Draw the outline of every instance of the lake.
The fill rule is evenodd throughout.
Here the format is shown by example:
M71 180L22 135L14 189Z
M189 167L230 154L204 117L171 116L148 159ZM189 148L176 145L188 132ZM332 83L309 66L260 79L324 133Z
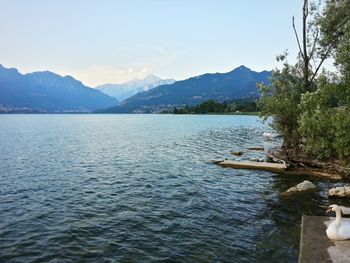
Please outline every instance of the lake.
M216 166L211 160L228 158L245 159L263 157L263 152L247 151L247 147L258 146L271 147L263 139L262 133L270 128L255 116L183 115L0 115L0 195L0 262L241 262L297 262L302 213L322 216L329 203L327 195L328 189L341 183L312 177L279 175L263 171L237 170ZM319 191L297 195L289 198L280 197L280 193L305 179L309 179L317 185ZM246 153L240 157L234 157L229 153L235 150L241 150Z

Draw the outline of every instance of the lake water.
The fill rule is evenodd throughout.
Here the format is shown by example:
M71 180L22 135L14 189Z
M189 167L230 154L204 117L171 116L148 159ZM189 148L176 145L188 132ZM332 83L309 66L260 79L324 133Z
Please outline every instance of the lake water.
M235 158L229 153L233 150L242 150L247 153L237 159L247 159L265 156L260 152L247 152L246 148L252 146L270 146L263 142L262 133L269 128L253 116L136 115L0 115L0 262L241 262L297 262L301 217L303 213L314 215L324 215L324 209L329 203L327 195L328 188L340 183L303 176L286 176L260 171L238 170L220 167L209 162L214 159ZM311 180L318 186L319 192L302 194L289 198L283 198L278 194L305 179Z

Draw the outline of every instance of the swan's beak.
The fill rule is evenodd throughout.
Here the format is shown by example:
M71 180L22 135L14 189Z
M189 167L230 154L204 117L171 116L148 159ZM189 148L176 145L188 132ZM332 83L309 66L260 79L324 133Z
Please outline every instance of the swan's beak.
M332 207L328 207L326 210L326 213L328 213L332 211Z

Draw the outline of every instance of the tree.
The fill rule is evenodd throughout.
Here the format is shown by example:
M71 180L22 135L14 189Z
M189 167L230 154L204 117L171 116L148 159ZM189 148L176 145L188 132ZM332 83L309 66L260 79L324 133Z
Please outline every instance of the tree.
M323 74L317 81L317 88L315 92L308 93L303 95L300 106L302 113L299 119L299 131L304 141L302 145L305 152L310 155L322 159L326 159L335 158L343 160L344 163L350 163L350 137L349 133L350 129L350 1L340 0L332 0L327 2L323 16L319 17L317 21L320 29L321 37L320 46L332 55L340 72L338 75Z
M330 52L332 52L335 59L336 65L340 67L340 71L344 78L348 81L350 80L350 13L350 0L328 0L324 13L318 20L322 36L321 45L323 48L330 47Z
M302 24L303 24L302 33L302 41L301 43L295 25L295 20L293 16L292 20L292 24L299 49L299 55L297 64L292 66L288 63L286 51L283 55L278 56L277 60L283 62L283 68L274 70L268 86L264 85L260 85L261 97L259 103L263 117L273 116L273 122L272 126L283 135L284 139L283 150L291 149L297 151L300 144L300 135L298 132L298 119L300 115L300 109L298 106L300 103L302 95L307 92L311 92L315 90L315 85L314 81L322 64L327 56L326 51L321 58L316 57L322 53L315 50L318 48L320 49L319 38L319 26L314 22L319 14L318 6L312 3L310 6L308 0L304 0ZM314 66L310 65L312 61Z
M284 143L282 148L287 154L304 153L317 158L340 158L344 160L350 159L350 111L350 9L350 0L327 0L323 14L320 10L321 2L317 5L304 0L303 15L302 41L300 41L293 18L292 23L299 51L298 61L294 66L288 63L286 53L276 58L284 63L281 70L274 70L268 86L260 85L261 95L259 103L262 115L265 119L272 115L273 119L272 126L283 135ZM321 70L324 62L329 57L334 58L341 74L331 74Z
M283 135L284 141L282 148L285 152L291 149L296 150L299 144L298 123L298 118L300 114L300 109L297 107L300 102L303 91L303 72L301 66L292 66L285 62L282 69L273 71L270 81L270 85L259 85L261 96L258 105L261 110L261 115L265 120L272 115L273 119L271 126L276 130ZM285 56L281 57L277 59L285 61Z
M299 49L299 57L303 71L304 87L304 92L309 92L314 91L314 87L313 82L317 76L321 67L326 59L328 58L333 47L333 43L329 43L325 45L324 40L322 46L320 35L320 27L319 20L321 16L320 10L321 2L317 5L313 2L309 3L309 0L304 0L303 8L302 29L302 48L299 38L295 25L294 16L292 18L292 24L296 39Z

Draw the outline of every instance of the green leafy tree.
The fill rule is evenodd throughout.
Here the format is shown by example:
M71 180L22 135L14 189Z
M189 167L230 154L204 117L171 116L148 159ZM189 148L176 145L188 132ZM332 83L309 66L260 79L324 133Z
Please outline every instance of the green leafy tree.
M350 0L328 0L323 16L318 18L317 22L320 27L321 35L322 38L320 42L322 48L328 50L333 56L335 60L337 66L339 66L342 75L348 83L350 80Z
M300 102L304 87L302 67L298 66L292 66L285 62L283 68L280 70L274 70L270 81L270 85L266 85L260 84L259 86L261 93L261 97L258 104L261 110L261 115L266 120L269 116L273 116L272 127L283 135L284 139L283 150L293 149L293 150L297 149L299 143L298 122L298 118L300 114L300 109L297 107ZM286 60L286 55L278 57L278 60Z
M304 153L314 157L325 159L340 158L346 161L350 159L350 84L350 0L327 0L323 14L319 10L320 4L316 5L304 0L303 11L303 20L302 41L300 41L294 22L294 17L292 23L299 49L298 63L294 65L289 65L286 59L287 53L277 58L284 62L282 69L273 71L269 86L260 85L261 95L259 104L263 118L273 117L272 126L284 136L283 148L287 154ZM334 58L340 74L333 76L324 72L320 73L323 62L330 57Z
M323 14L317 20L320 29L321 37L320 45L324 53L324 50L333 57L340 73L338 76L326 77L325 74L318 79L316 91L304 94L300 106L302 114L299 119L299 131L304 140L302 145L306 153L320 159L328 159L335 158L343 160L344 163L350 163L350 58L350 1L340 0L329 0Z
M193 107L187 106L179 109L175 107L172 111L173 114L195 114L218 113L232 113L237 111L248 112L257 112L258 110L257 103L254 101L232 102L234 103L226 102L220 103L213 100L208 100L196 106L191 106Z

